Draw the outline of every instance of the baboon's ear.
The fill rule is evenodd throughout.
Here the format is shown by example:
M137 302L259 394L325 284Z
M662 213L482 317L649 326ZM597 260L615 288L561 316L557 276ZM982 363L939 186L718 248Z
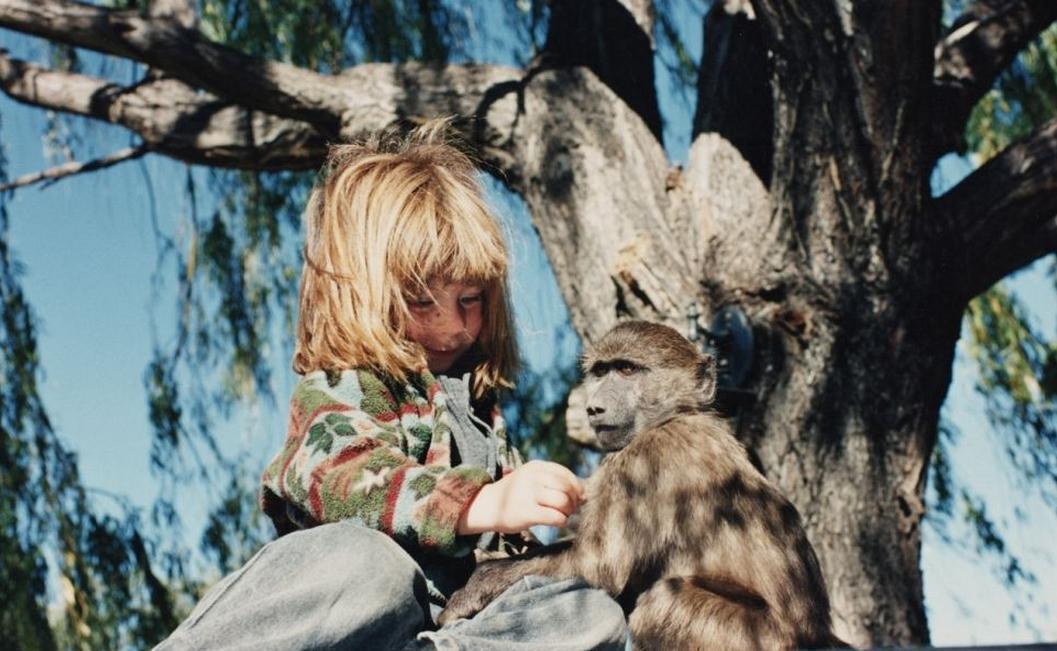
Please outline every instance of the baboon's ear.
M717 380L717 370L715 360L712 355L705 354L700 357L697 368L697 374L700 394L702 399L702 405L706 405L711 404L716 394Z

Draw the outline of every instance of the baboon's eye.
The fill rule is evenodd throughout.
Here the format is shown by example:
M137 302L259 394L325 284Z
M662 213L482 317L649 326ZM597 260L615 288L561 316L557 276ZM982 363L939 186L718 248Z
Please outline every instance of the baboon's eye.
M628 360L620 360L613 363L613 369L624 376L630 376L644 369L643 367Z
M598 378L604 376L608 371L608 367L604 364L599 362L595 362L587 371L588 375L592 377Z

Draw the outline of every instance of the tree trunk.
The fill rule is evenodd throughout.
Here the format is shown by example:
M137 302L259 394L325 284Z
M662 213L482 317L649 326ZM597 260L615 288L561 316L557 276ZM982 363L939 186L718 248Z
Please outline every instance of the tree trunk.
M584 71L567 70L542 74L529 84L523 120L525 148L547 147L547 154L521 158L545 164L526 165L520 190L528 202L579 333L590 342L624 315L660 320L685 331L686 305L697 300L712 310L736 303L751 316L760 346L750 384L756 398L740 408L739 436L757 455L764 471L799 507L830 587L838 633L856 644L916 644L928 640L919 566L920 530L926 469L950 372L961 310L925 292L894 291L884 282L869 282L846 261L870 258L870 253L852 253L857 246L876 246L876 241L851 230L823 235L821 227L843 223L837 202L814 204L836 188L805 190L788 198L790 206L813 205L812 224L801 234L813 241L830 243L818 255L805 255L772 217L777 209L751 168L727 142L709 133L697 138L686 171L671 170L642 120L613 100L609 90ZM915 267L901 258L884 269ZM927 264L918 264L923 280L927 280ZM548 96L546 101L533 98L536 90Z
M909 32L898 39L915 42L900 70L868 74L832 56L835 40L866 41L862 34L823 14L807 21L816 28L830 20L834 38L794 44L798 57L773 56L775 105L773 166L761 165L758 151L752 149L753 167L725 140L706 132L697 137L686 170L670 169L647 124L612 96L612 91L583 69L546 72L529 82L521 134L524 183L515 187L528 202L578 331L590 342L623 315L655 319L684 330L687 305L696 300L712 310L735 303L748 312L761 343L751 384L755 397L740 406L739 435L755 454L765 473L798 505L830 586L837 633L856 644L915 644L928 641L919 558L925 477L950 372L962 305L932 289L943 285L936 244L927 229L929 152L910 75L927 88L932 57ZM899 24L874 24L873 32L899 32ZM753 170L771 170L767 189ZM745 127L728 118L723 124L733 130ZM789 30L774 40L796 38Z
M928 461L935 441L939 412L948 384L960 315L949 312L926 318L927 311L905 310L895 298L876 295L858 295L834 310L805 307L802 312L774 305L778 328L772 329L755 384L756 400L742 415L738 434L758 455L764 473L790 497L804 516L809 537L818 552L833 602L836 629L843 638L858 644L919 644L928 640L919 560L921 519L924 514L923 495Z

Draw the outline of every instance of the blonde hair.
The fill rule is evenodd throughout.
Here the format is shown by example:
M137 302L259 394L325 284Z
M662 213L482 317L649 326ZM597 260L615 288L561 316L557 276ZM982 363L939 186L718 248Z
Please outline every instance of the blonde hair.
M406 298L427 293L431 282L479 283L484 289L483 326L475 347L474 391L478 396L499 386L511 386L517 355L506 286L507 252L496 218L483 199L474 162L453 143L449 120L432 120L401 137L394 132L383 132L362 143L332 146L304 211L305 247L299 298L299 314L293 366L296 372L366 367L405 383L408 373L426 370L425 350L408 338L409 311Z

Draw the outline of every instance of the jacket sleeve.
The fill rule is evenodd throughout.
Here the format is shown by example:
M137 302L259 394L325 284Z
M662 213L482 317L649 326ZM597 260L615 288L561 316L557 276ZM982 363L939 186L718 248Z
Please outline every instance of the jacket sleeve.
M506 423L498 403L494 408L491 416L492 422L492 428L497 438L498 444L497 457L504 475L523 465L523 461L517 448L511 444Z
M336 389L312 373L300 382L292 399L288 436L284 446L266 470L262 479L265 503L270 492L320 524L349 519L387 534L403 544L448 555L462 555L471 552L477 537L457 535L457 520L465 507L491 478L483 468L449 466L449 439L427 426L405 428L400 418L422 406L397 404L368 373L349 378L347 371Z

